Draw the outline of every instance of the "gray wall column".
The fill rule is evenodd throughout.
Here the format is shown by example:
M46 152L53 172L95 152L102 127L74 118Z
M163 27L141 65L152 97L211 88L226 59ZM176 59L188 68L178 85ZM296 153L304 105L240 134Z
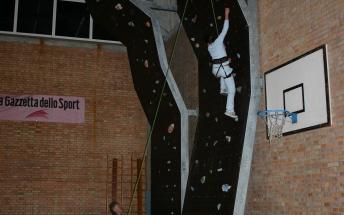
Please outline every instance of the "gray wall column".
M242 10L247 22L249 26L250 54L251 87L251 97L249 107L245 136L242 156L237 190L234 211L233 215L244 215L245 211L245 206L250 174L253 150L253 146L255 141L256 126L257 120L257 113L259 106L259 101L261 93L260 78L259 48L257 7L257 0L238 0L240 6Z

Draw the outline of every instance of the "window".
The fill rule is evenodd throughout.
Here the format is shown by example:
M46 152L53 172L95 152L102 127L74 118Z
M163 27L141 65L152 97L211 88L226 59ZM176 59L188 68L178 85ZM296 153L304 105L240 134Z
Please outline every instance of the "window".
M20 32L30 33L45 34L52 34L52 27L53 5L53 0L19 0L18 13L18 18L17 31Z
M39 33L40 37L55 38L89 41L96 41L103 40L112 43L118 43L118 39L112 34L102 27L94 23L88 10L85 0L0 0L0 34L27 35L33 36Z
M88 12L87 7L85 3L78 2L66 1L58 0L57 4L56 27L56 35L61 36L76 37L85 38L89 38L90 17L90 13Z
M15 1L13 0L1 0L0 3L0 31L12 31L13 29L14 17L15 5Z

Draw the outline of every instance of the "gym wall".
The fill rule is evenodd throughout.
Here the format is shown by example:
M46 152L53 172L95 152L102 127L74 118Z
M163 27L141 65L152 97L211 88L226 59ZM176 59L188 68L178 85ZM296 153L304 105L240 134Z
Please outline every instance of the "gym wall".
M0 121L0 214L97 214L102 215L107 214L107 204L114 198L127 207L137 172L137 158L141 157L148 129L148 123L135 92L131 76L127 54L123 45L118 51L106 49L92 44L85 48L77 48L85 46L78 43L71 46L52 45L46 44L44 40L15 38L12 42L0 41L0 92L11 95L32 94L70 96L77 96L84 97L86 102L85 117L85 122L81 124ZM117 176L113 179L113 159L117 159ZM113 194L113 180L117 181L117 188ZM132 210L136 211L136 199ZM145 183L141 182L143 190Z
M328 52L330 95L332 122L332 126L290 135L283 137L284 144L270 145L266 138L265 124L262 120L258 122L256 143L255 144L246 211L246 215L305 214L343 214L343 151L344 132L343 121L344 114L343 109L343 77L344 63L343 59L344 47L343 39L344 35L344 2L340 0L326 1L305 1L263 0L259 2L261 68L263 73L284 63L323 44L327 44ZM263 96L261 102L261 109L265 109Z

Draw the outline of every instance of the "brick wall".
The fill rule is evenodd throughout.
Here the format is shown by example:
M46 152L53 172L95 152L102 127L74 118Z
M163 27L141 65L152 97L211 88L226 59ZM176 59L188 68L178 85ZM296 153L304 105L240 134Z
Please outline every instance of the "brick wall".
M321 0L301 1L294 0L290 1L280 0L259 0L259 4L261 69L263 73L273 68L323 44L328 44L329 75L331 88L330 93L332 108L333 126L286 136L283 144L269 145L265 137L265 127L262 121L258 122L256 143L254 149L253 160L246 211L246 215L292 215L301 214L324 215L328 214L335 215L344 214L344 135L344 113L343 109L344 103L343 97L344 87L343 83L344 77L343 73L344 67L344 1L340 0L325 1ZM261 108L264 108L264 98L262 98Z
M0 215L28 214L32 215L65 214L107 214L107 204L111 200L112 184L112 159L117 158L117 199L126 209L136 175L136 159L142 154L147 134L147 121L133 87L127 56L126 52L114 52L106 51L100 47L96 48L76 48L46 45L43 41L34 44L15 42L0 42L0 92L4 94L31 94L77 96L86 98L85 123L79 124L45 123L0 121Z

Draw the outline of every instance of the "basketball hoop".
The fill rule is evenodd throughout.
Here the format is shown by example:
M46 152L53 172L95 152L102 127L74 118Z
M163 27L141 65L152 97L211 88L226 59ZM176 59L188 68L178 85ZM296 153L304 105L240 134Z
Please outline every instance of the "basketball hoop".
M260 117L265 120L268 130L268 138L270 143L281 143L281 142L283 135L283 128L286 122L291 122L292 124L297 123L297 115L296 113L292 113L288 111L284 110L263 110L265 111L260 111L256 114Z

